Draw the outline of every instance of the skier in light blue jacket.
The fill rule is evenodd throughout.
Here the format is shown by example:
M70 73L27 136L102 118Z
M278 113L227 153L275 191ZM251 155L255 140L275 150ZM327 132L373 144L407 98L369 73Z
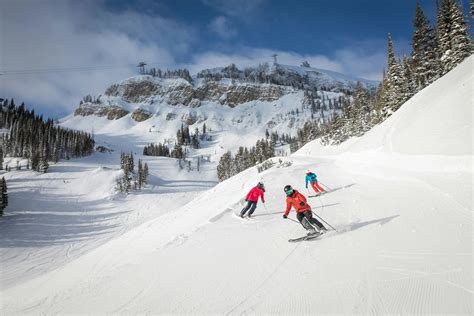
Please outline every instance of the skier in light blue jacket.
M305 181L306 183L305 185L307 189L308 187L308 182L309 182L311 186L316 193L317 194L325 192L325 191L318 183L316 174L312 172L309 169L308 171L307 169Z

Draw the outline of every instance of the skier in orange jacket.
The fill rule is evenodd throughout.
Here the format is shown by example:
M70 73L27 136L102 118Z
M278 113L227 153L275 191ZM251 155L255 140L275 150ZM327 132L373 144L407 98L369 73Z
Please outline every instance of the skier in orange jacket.
M240 214L240 217L244 217L246 212L249 211L248 213L248 217L251 217L256 208L259 197L261 198L263 204L265 201L264 194L265 190L263 182L258 182L257 186L256 186L250 190L246 197L246 200L247 204L242 210Z
M282 218L286 219L287 218L292 207L296 210L298 220L307 231L308 229L308 234L323 233L327 231L323 224L313 217L311 207L307 202L306 198L300 193L292 188L291 185L287 185L284 187L284 191L287 197L286 200L286 208L285 213Z

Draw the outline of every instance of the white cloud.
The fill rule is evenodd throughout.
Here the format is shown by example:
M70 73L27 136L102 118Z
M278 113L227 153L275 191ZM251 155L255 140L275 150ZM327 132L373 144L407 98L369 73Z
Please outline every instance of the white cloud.
M187 52L192 41L194 31L173 21L156 16L139 15L135 12L110 13L105 10L100 2L88 1L84 2L56 1L11 1L0 4L1 18L0 36L2 43L0 54L0 70L27 70L69 68L91 66L120 66L119 68L71 72L27 75L0 75L0 97L15 97L17 101L24 101L30 106L42 105L41 111L54 115L69 113L78 104L83 95L88 94L96 95L103 92L109 84L137 73L135 65L138 61L157 62L159 67L166 68L175 66L175 55Z
M387 60L387 54L383 51L368 53L364 53L349 49L336 50L335 59L341 62L342 72L346 74L355 75L362 78L374 80L381 80L383 71L382 71L386 64Z
M232 26L226 17L222 16L217 16L219 17L214 18L209 25L209 30L216 34L221 38L226 40L231 38L237 35L237 33L236 29L232 27Z

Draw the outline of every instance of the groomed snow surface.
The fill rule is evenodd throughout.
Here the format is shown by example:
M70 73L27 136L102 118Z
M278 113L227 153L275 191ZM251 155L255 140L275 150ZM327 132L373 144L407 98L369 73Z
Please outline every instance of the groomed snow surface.
M284 167L275 159L275 166L259 174L252 168L214 187L211 164L200 173L177 170L172 160L156 158L151 160L152 182L143 193L124 197L111 194L118 161L117 154L95 154L91 157L52 165L50 174L41 175L26 171L15 171L5 174L10 185L11 213L0 220L1 272L1 314L56 314L79 313L146 314L161 313L184 314L238 314L399 313L420 314L426 313L473 314L473 167L472 57L418 94L390 118L359 139L352 139L338 147L324 148L314 141L292 156L280 159L292 165ZM311 242L290 243L286 240L306 234L292 212L286 221L282 217L284 206L283 185L290 184L307 196L303 178L307 168L316 172L321 183L331 189L328 194L308 199L315 212L337 229ZM242 219L236 216L242 207L242 198L262 178L267 188L265 206L260 202L252 220ZM124 135L115 135L106 140L117 145L128 141Z

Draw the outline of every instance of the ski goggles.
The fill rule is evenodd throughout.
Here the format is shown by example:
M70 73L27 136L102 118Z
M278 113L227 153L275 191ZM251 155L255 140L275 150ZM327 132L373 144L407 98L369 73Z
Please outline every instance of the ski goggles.
M294 190L292 189L290 189L286 191L285 192L287 196L291 196L293 194Z

